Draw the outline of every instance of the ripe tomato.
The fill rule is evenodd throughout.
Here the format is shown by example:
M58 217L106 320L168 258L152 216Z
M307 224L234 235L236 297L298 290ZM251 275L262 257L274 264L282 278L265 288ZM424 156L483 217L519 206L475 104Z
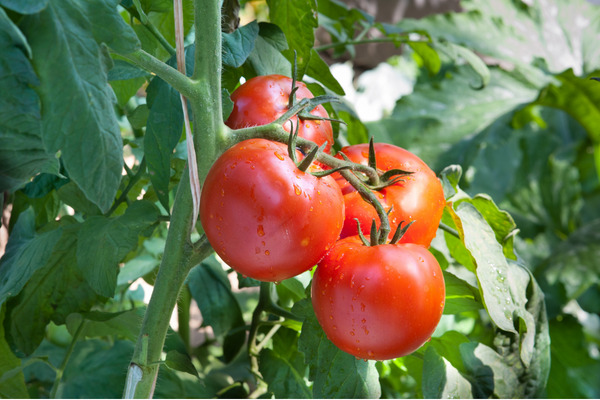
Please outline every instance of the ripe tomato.
M312 282L312 303L317 319L328 337L338 348L359 358L381 360L401 357L416 350L431 337L441 317L445 301L445 287L442 272L436 259L424 246L413 244L388 244L373 246L363 246L358 236L341 239L317 266Z
M263 281L280 281L304 272L315 265L333 245L338 238L343 224L344 214L344 204L340 189L332 177L318 178L297 168L293 161L289 158L286 145L262 139L249 139L235 145L223 153L210 169L202 190L200 208L200 218L207 237L217 254L230 266L243 275Z
M375 143L375 151L377 168L384 172L393 169L400 169L413 172L402 180L377 192L378 198L386 210L393 206L389 219L393 234L395 229L401 221L407 223L415 221L399 242L404 243L415 243L428 247L435 236L445 205L445 199L441 183L434 173L422 160L412 153L400 147L384 143ZM379 219L375 210L341 175L335 174L336 179L342 190L346 207L346 215L341 238L357 235L358 231L356 217L360 221L361 229L365 235L369 234L372 220L375 219L379 227ZM340 150L353 162L368 165L369 144L359 144L345 147ZM338 153L337 157L342 158Z
M268 75L266 76L258 76L250 79L236 89L231 95L234 106L233 110L225 123L232 129L236 129L267 124L275 120L288 110L288 103L292 85L292 78L280 75ZM325 151L329 153L334 140L331 122L324 120L301 120L299 131L299 136L314 142L319 146L327 141ZM297 87L296 96L297 100L314 97L303 82L296 82ZM320 105L310 111L314 116L328 118L326 110ZM295 130L299 119L295 115L291 120ZM290 132L290 123L284 123L284 129Z

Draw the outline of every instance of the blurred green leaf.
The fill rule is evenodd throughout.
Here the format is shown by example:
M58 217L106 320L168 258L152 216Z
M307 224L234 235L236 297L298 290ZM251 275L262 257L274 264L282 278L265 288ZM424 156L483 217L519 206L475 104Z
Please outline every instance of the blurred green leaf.
M0 359L0 398L28 398L29 396L25 383L25 379L22 370L19 369L22 364L21 360L13 354L8 343L6 342L3 325L6 307L0 304L0 353L2 356Z
M0 7L0 90L3 94L0 98L0 191L13 190L25 184L30 177L41 171L58 173L58 161L52 152L48 152L43 143L40 120L40 100L33 87L39 85L39 81L29 60L31 56L31 50L27 41L21 32L8 17L4 10Z
M309 367L309 376L313 383L313 397L318 398L380 398L381 389L378 379L378 374L373 361L360 360L353 356L338 349L326 336L315 317L310 300L306 299L295 304L292 310L295 314L303 317L304 321L298 345L299 349L304 353L306 362Z
M21 14L33 14L39 12L47 6L49 0L0 0L0 5L7 8L12 10Z
M523 104L534 101L538 94L538 88L546 83L548 79L532 74L524 75L518 70L509 72L496 68L490 68L490 82L484 89L476 90L471 88L473 74L469 66L456 66L443 72L438 80L417 82L413 93L401 98L390 116L379 121L366 123L367 127L376 140L395 144L408 149L416 154L436 171L450 164L456 163L455 159L444 158L445 153L466 137L482 130L494 123L498 118Z
M591 356L589 347L582 331L582 327L574 317L568 315L549 323L552 337L552 365L546 391L547 398L597 398L600 394L600 389L597 384L600 380L600 365L597 359Z

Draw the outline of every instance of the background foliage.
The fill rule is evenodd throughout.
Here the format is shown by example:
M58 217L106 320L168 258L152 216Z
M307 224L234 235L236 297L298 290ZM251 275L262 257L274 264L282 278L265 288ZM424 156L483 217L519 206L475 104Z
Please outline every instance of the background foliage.
M600 77L600 8L584 0L461 0L462 11L384 25L365 13L334 1L267 1L266 5L241 2L260 14L262 22L251 22L223 34L223 98L244 78L271 73L291 74L292 49L297 51L299 71L315 94L345 92L321 57L326 52L335 59L352 56L362 39L375 36L402 46L389 64L414 72L414 87L382 120L362 123L350 103L327 105L329 112L347 123L335 125L339 143L363 143L368 137L405 147L423 158L441 177L449 203L442 220L451 229L439 232L430 249L443 267L447 293L445 313L433 338L414 354L387 362L357 360L332 346L317 323L309 299L310 272L258 291L258 282L235 275L213 255L191 270L178 303L179 324L168 336L155 395L159 397L431 397L599 397L600 277L600 83L590 78ZM174 66L173 2L162 0L27 0L0 0L0 191L7 193L3 206L11 210L7 225L10 235L0 267L0 397L120 397L145 308L143 287L131 284L140 277L152 285L162 256L173 194L186 162L180 95L167 83L117 56L139 48ZM188 72L193 70L192 1L184 1ZM329 33L333 44L326 50L314 48L316 27ZM296 317L283 319L269 312L263 296L268 289L268 299ZM235 2L224 1L224 22L235 22ZM246 331L256 329L256 343L246 343ZM197 305L203 320L189 323ZM223 114L227 115L232 105L224 100Z

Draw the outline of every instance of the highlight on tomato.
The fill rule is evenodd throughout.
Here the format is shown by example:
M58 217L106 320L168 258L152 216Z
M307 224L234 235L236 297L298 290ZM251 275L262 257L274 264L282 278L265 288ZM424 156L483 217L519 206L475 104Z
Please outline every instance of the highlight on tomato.
M217 254L230 266L241 274L258 280L278 282L297 275L314 266L336 242L342 229L344 217L344 203L340 189L331 176L317 177L309 173L320 169L313 163L306 172L299 169L289 155L285 144L262 139L250 139L241 142L226 150L210 169L202 190L200 208L200 218L207 237Z
M376 165L380 173L396 169L412 172L391 185L376 191L377 198L386 210L391 210L388 217L391 226L396 226L402 222L407 223L414 222L410 228L402 238L400 243L416 243L428 247L435 236L440 222L445 204L443 189L440 181L427 164L414 154L400 147L384 143L374 143ZM339 174L334 175L344 195L346 214L341 238L358 235L357 218L360 222L361 230L366 236L369 232L373 218L379 227L380 221L374 208ZM369 164L369 144L359 144L344 147L340 150L350 161L365 165ZM341 159L341 154L335 156Z
M289 109L289 99L292 88L292 79L282 75L266 75L252 78L238 87L230 96L234 104L233 110L226 121L226 125L233 129L238 129L253 126L265 125L274 121ZM332 127L330 122L326 120L304 120L300 119L300 123L298 136L314 142L319 146L327 143L323 150L328 154L334 141ZM313 98L312 94L303 82L295 81L297 89L295 94L297 101L306 98ZM323 106L319 105L309 112L314 116L320 118L329 118L328 114ZM296 128L298 123L298 116L294 116L290 120ZM292 125L286 122L282 125L289 133Z
M361 359L384 360L404 356L416 350L430 338L441 318L445 302L445 287L442 271L435 257L423 246L416 244L388 244L369 246L362 243L358 236L341 239L317 266L312 282L312 303L318 321L329 339L340 349Z

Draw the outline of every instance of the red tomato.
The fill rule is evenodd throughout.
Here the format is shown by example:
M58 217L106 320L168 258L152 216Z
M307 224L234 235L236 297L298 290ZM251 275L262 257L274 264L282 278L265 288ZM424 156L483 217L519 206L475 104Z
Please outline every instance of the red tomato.
M386 210L393 206L389 219L393 234L395 229L401 221L407 223L415 221L399 242L404 243L415 243L428 247L435 236L445 205L445 199L441 183L434 173L422 160L412 153L402 148L390 144L376 143L375 148L377 168L383 172L393 169L400 169L413 172L402 180L377 192L378 198ZM336 179L342 190L346 207L346 215L341 238L357 235L358 230L355 218L359 219L363 233L368 236L373 218L379 224L379 219L375 210L341 175L335 174ZM340 150L353 162L368 165L369 144L359 144L345 147Z
M312 303L318 321L329 339L340 349L359 358L366 359L382 360L400 357L415 351L431 337L441 317L445 302L445 286L442 272L436 259L424 246L413 244L387 244L375 246L364 246L356 236L340 240L317 266L312 282Z
M230 266L243 275L262 281L280 281L302 273L315 265L335 243L342 228L344 216L344 204L340 189L332 177L318 178L297 168L293 161L289 158L286 145L262 139L251 139L238 143L223 153L210 169L202 190L200 209L201 222L209 241L219 256Z
M238 129L253 126L265 125L275 120L288 110L288 103L292 85L292 79L281 75L269 75L265 76L258 76L250 79L236 89L231 95L234 106L233 110L225 123L232 129ZM299 136L314 142L319 146L327 142L325 151L329 153L334 140L331 122L324 120L301 120L299 131ZM314 97L303 82L296 82L297 87L296 96L297 100ZM326 110L320 104L310 112L313 116L328 118ZM295 130L299 119L295 116L291 119ZM284 123L284 129L290 132L290 123Z

